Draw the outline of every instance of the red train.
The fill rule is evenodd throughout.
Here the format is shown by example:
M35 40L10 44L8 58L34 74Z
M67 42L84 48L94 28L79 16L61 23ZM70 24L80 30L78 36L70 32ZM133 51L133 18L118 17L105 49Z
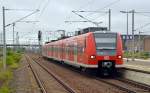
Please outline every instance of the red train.
M120 34L111 32L102 32L96 31L98 32L90 32L76 36L75 36L68 38L59 40L45 44L42 48L42 55L48 58L51 58L77 67L84 68L91 68L95 69L95 68L104 73L109 73L115 70L117 68L115 67L120 67L123 63L122 57L123 53L122 46L122 42Z

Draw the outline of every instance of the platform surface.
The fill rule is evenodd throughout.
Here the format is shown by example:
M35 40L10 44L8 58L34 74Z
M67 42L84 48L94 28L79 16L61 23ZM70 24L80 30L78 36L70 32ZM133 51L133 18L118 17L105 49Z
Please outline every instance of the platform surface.
M127 68L140 70L145 71L146 71L150 72L150 59L146 60L142 59L135 59L133 62L132 59L128 59L128 62L126 57L125 59L124 57L124 63L123 67Z

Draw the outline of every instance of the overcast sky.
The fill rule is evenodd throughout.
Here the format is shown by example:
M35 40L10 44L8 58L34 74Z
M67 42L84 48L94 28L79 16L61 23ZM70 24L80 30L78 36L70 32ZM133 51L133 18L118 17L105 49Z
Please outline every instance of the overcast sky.
M126 33L126 14L123 14L119 12L122 10L129 11L133 9L137 12L150 12L150 0L0 0L0 7L5 6L5 8L10 9L29 9L34 10L39 9L40 11L29 17L21 21L40 21L36 23L23 23L17 22L15 28L15 32L19 32L20 40L20 42L28 42L29 40L37 38L37 34L38 30L42 30L44 40L48 37L51 39L56 37L57 35L58 37L57 33L52 33L58 30L65 30L68 32L73 32L76 30L91 26L95 26L94 24L90 23L66 23L63 21L86 21L73 13L70 11L76 10L97 11L108 11L108 9L112 9L112 17L111 15L112 21L112 27L111 31L115 32L119 32L123 34ZM140 27L135 33L138 33L138 31L145 31L145 34L150 34L149 27L150 29L150 25L145 26L144 28L140 28L141 27L146 24L150 23L150 13L136 13L135 16L135 29ZM95 22L104 22L99 26L108 26L108 14L106 13L78 13L85 17ZM29 14L34 11L22 11L8 10L10 11L6 11L6 24L12 23L13 22ZM11 42L12 38L12 26L10 26L6 28L7 34L7 42ZM1 8L0 15L0 24L1 24L0 28L0 32L2 32L2 10ZM129 14L129 33L131 33L131 14ZM30 41L34 43L35 40ZM49 32L52 31L51 33Z

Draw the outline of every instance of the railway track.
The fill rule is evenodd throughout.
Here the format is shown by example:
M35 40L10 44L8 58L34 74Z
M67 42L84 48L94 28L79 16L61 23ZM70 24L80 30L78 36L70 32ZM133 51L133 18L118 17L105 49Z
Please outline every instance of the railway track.
M105 83L119 89L128 93L150 93L150 86L136 82L135 82L131 80L121 78L115 77L116 78L111 77L113 78L108 78L104 79L100 77L94 76L89 75L91 74L85 73L83 72L84 75L89 76L87 77L93 78L98 81ZM82 73L81 71L76 70L72 69L70 70L72 70L79 73Z
M35 78L40 88L42 93L48 93L48 90L46 90L45 86L42 81L41 79L40 81L40 79L32 64L30 63L33 62L37 64L43 69L45 70L43 71L45 71L55 79L68 93L76 93L75 90L74 90L70 87L69 86L69 85L64 82L55 74L46 67L38 62L29 57L30 56L25 55L28 62L29 66L30 67L32 72L33 72Z
M125 80L125 81L121 79L122 80L118 79L105 79L97 78L98 77L94 78L99 81L110 85L119 89L128 93L150 93L150 86L149 88L147 87L142 86L144 85L140 85L134 82L134 84L132 81L132 83L127 80Z
M91 78L98 81L99 84L104 83L122 91L125 91L122 93L126 92L124 93L150 93L150 87L136 82L125 79L115 78L109 78L105 79L94 76L92 76L86 73L80 71L76 69L70 68L72 71L79 73L81 73L81 74ZM40 58L33 58L34 60L38 60Z
M37 73L33 68L33 67L30 62L29 58L26 56L25 57L26 59L33 74L37 82L40 89L41 93L47 93L45 88L44 87L44 86L41 81Z

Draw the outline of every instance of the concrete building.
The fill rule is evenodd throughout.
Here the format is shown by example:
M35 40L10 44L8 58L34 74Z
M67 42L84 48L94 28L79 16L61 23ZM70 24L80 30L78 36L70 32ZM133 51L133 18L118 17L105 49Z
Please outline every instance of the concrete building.
M150 52L150 35L148 38L147 36L144 40L144 51Z
M141 51L150 52L150 35L134 35L134 50L137 51ZM123 48L126 52L127 49L128 51L132 51L133 46L132 35L128 35L128 38L127 35L122 35L123 44Z

